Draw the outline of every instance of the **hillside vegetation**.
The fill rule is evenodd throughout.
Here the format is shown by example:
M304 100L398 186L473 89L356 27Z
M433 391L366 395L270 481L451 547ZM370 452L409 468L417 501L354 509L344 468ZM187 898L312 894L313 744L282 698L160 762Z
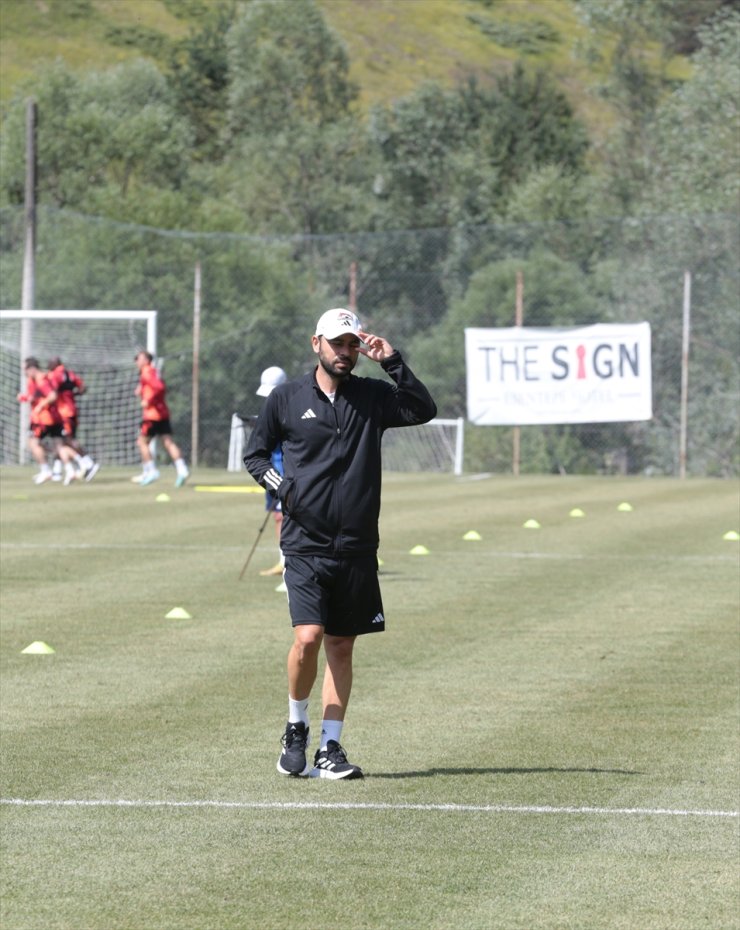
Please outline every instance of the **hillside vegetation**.
M605 76L604 58L587 48L587 31L578 16L573 0L328 0L316 0L326 20L345 43L349 55L351 79L359 85L359 101L365 110L377 103L388 104L408 94L426 80L450 87L472 75L484 81L508 71L519 58L547 69L594 135L600 135L613 121L611 110L597 91ZM60 58L73 69L87 71L109 68L135 57L147 57L160 64L174 44L198 26L213 0L2 0L0 7L0 103L6 103L23 83L35 76L40 65ZM691 66L686 56L676 55L664 62L657 42L644 49L655 71L663 67L672 80L688 77Z

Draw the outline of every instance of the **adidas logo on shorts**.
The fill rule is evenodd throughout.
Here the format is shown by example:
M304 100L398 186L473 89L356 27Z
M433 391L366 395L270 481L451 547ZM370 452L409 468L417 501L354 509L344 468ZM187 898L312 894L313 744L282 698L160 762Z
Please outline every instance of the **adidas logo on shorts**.
M385 622L384 617L382 613L379 613L373 618L372 623L374 624L383 623Z

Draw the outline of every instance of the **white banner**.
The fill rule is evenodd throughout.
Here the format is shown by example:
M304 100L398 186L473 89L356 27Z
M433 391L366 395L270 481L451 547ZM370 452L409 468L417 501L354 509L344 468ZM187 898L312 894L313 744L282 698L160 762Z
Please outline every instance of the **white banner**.
M514 425L636 421L649 420L652 416L651 355L650 324L645 322L636 324L600 324L576 328L465 328L468 419L475 425Z

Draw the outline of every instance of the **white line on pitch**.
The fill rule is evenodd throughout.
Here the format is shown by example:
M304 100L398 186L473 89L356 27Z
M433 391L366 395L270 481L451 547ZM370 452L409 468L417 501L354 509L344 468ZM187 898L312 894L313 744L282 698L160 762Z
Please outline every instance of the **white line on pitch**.
M688 809L645 808L616 808L585 806L517 805L486 805L338 802L251 802L207 800L176 801L172 800L80 799L37 799L1 798L0 804L19 807L144 808L202 808L259 810L263 809L286 810L344 810L445 812L464 813L472 812L528 814L613 815L734 818L740 817L739 811Z

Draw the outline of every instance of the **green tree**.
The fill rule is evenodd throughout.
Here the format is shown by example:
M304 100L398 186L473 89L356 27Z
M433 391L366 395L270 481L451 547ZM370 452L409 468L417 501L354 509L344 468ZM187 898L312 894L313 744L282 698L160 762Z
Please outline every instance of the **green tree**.
M700 48L693 58L694 71L693 76L662 102L656 113L656 118L650 134L653 155L639 211L686 213L736 212L740 206L740 150L738 146L738 128L740 121L740 11L723 11L698 30Z
M199 27L175 44L170 56L168 68L168 79L173 89L178 110L187 117L194 131L194 156L200 160L222 157L227 113L227 95L230 77L226 36L236 17L236 3L218 2L209 7Z
M370 126L370 139L381 155L380 172L375 183L376 194L384 203L382 211L385 226L394 223L407 228L491 222L502 214L513 186L524 179L533 169L557 164L564 173L583 171L587 139L565 96L540 72L530 72L518 63L511 74L498 79L488 91L473 80L450 92L430 83L390 107L375 109Z
M357 88L349 79L349 58L341 40L328 26L313 0L291 0L290 4L278 0L254 0L242 7L227 36L228 59L230 76L229 99L229 123L232 134L272 135L308 124L320 126L334 122L346 115L357 96Z
M223 165L213 175L221 197L230 199L239 228L275 234L295 233L318 234L363 226L372 197L361 126L353 111L358 89L349 81L349 61L342 42L327 26L320 11L311 0L295 0L291 3L257 0L242 8L227 36L229 71L229 151Z
M192 136L187 122L177 115L168 85L154 64L139 59L105 72L77 76L59 61L41 74L29 91L35 97L38 107L37 153L39 202L59 207L71 207L78 211L96 213L103 202L109 215L117 215L116 203L123 204L135 189L146 191L146 198L158 198L162 191L176 191L184 185L188 171L188 154ZM0 153L0 185L7 203L22 203L25 171L25 96L15 97L4 124Z

